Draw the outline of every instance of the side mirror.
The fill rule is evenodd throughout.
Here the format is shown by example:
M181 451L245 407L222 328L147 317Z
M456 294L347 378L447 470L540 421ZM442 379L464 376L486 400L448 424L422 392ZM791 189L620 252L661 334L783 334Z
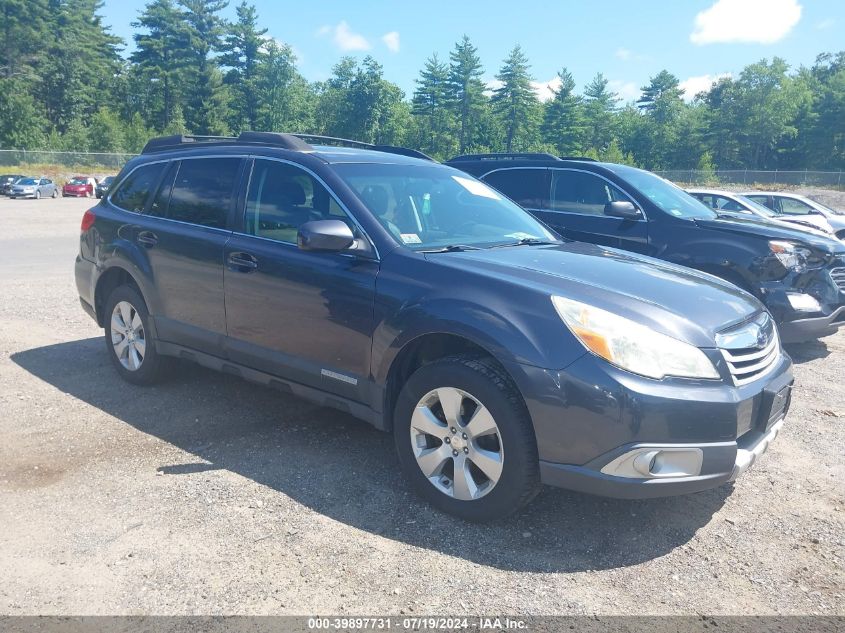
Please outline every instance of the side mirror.
M307 222L300 226L297 236L298 247L303 250L318 251L342 251L352 246L355 240L353 233L347 224L339 220L318 220Z
M613 201L606 204L604 208L604 214L608 216L616 217L629 220L637 220L642 219L643 216L640 210L636 208L634 204L629 201Z

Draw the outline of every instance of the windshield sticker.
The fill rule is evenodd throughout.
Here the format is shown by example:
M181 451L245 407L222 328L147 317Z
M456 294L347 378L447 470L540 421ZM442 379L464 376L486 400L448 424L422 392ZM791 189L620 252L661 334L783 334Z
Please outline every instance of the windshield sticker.
M505 237L511 238L517 240L534 239L538 239L537 236L532 235L524 232L514 232L516 233L506 234Z
M400 236L404 244L421 244L422 242L420 238L417 234L401 234Z
M478 196L484 197L496 200L501 200L502 198L492 189L486 185L478 181L456 176L451 176L454 180L472 194Z

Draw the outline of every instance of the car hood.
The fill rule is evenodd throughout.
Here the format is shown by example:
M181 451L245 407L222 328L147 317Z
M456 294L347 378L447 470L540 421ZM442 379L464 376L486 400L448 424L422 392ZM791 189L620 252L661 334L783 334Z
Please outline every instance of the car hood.
M539 292L585 302L634 320L673 337L701 347L713 347L716 333L749 318L765 309L754 297L730 284L708 274L647 257L586 243L574 242L556 245L520 246L427 255L434 261L499 280L535 288Z
M810 246L829 254L840 254L845 252L841 243L834 238L817 235L798 227L794 228L782 224L768 221L762 218L740 217L722 215L713 219L706 219L698 218L694 220L697 225L708 229L755 236L775 240L786 240Z

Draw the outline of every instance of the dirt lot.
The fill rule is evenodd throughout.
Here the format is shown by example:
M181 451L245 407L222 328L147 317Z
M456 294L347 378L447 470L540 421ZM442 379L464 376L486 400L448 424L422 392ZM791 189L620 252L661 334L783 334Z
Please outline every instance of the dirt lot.
M845 331L821 342L792 347L798 388L787 426L768 454L734 486L675 499L625 502L546 489L525 513L507 522L478 527L438 514L417 500L399 477L389 438L349 417L233 378L186 365L173 381L155 388L137 388L121 382L108 363L100 332L79 307L72 274L79 221L87 200L0 201L0 601L1 614L218 614L391 613L632 614L845 613Z

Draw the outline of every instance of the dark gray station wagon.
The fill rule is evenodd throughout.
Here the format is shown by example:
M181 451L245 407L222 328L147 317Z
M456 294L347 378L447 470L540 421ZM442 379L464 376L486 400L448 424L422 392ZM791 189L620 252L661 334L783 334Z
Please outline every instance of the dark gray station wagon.
M542 483L611 496L642 497L688 493L725 484L742 474L778 434L789 406L793 373L770 315L754 297L707 274L604 247L560 239L522 209L477 179L406 149L287 134L244 133L238 138L167 137L150 141L142 155L126 164L102 202L84 214L75 277L83 308L104 328L106 350L117 372L128 381L146 385L160 378L174 358L192 361L343 410L393 434L399 463L411 486L436 507L471 520L491 520L517 510L533 498Z

